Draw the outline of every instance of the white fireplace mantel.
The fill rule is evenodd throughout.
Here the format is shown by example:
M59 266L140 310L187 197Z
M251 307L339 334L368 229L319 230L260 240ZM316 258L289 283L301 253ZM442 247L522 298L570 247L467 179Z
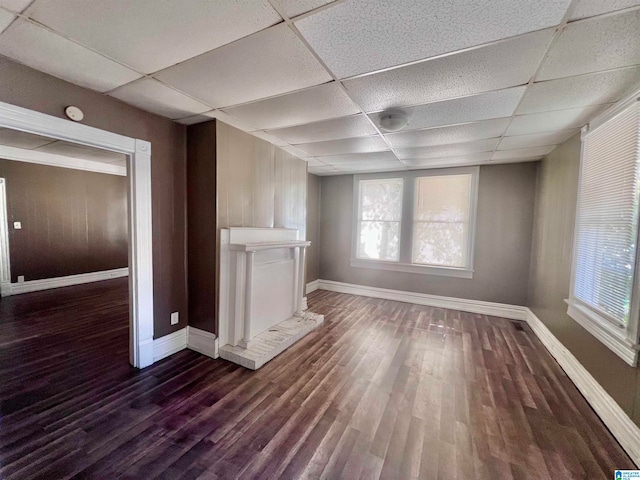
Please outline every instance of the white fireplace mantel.
M221 348L220 353L222 357L251 368L257 368L322 323L323 317L303 311L305 256L305 250L312 242L298 239L298 230L263 228L238 228L222 229L221 236L219 335Z

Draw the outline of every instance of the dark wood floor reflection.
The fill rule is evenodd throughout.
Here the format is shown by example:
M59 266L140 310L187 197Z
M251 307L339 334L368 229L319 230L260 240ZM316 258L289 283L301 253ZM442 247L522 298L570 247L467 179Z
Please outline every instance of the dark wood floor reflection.
M203 479L251 478L538 479L575 478L610 479L615 468L634 468L631 462L549 354L524 324L497 318L327 292L315 292L309 296L311 309L327 316L325 325L255 373L227 362L184 351L139 372L127 365L127 281L119 280L3 299L0 305L0 478Z

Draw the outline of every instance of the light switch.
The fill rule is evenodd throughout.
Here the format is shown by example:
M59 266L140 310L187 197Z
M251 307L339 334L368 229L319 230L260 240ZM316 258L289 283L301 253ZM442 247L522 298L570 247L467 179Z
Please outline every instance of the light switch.
M171 315L171 325L175 325L179 323L179 312L173 312Z
M17 230L22 228L21 223L22 222L14 222L14 229L16 229Z

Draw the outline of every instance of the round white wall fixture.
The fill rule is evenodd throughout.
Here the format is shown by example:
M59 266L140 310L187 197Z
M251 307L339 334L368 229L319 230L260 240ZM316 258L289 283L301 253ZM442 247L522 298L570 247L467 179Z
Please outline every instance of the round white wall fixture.
M380 115L379 120L379 125L384 131L391 132L395 132L401 130L407 126L409 122L408 118L406 113L402 111L391 111L387 112L384 112Z
M84 117L84 113L77 107L73 106L69 106L65 108L65 113L68 118L72 120L77 122L82 121Z

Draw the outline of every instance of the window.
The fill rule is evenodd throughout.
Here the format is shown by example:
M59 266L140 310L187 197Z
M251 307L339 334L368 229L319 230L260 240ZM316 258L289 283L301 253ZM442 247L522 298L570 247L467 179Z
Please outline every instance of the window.
M640 129L640 104L636 101L607 120L583 132L583 138L580 179L575 229L571 291L568 314L630 364L635 365L638 351L633 347L637 342L638 304L636 267L638 259L637 249L640 190L640 158L639 151Z
M354 182L355 224L352 266L472 278L473 239L478 167L414 172L364 175L356 176Z
M357 258L390 261L398 261L399 257L400 226L402 207L403 180L399 178L364 180L360 182L358 240Z
M471 206L471 174L416 177L412 255L414 264L431 265L465 268L467 264L469 233L469 221Z

